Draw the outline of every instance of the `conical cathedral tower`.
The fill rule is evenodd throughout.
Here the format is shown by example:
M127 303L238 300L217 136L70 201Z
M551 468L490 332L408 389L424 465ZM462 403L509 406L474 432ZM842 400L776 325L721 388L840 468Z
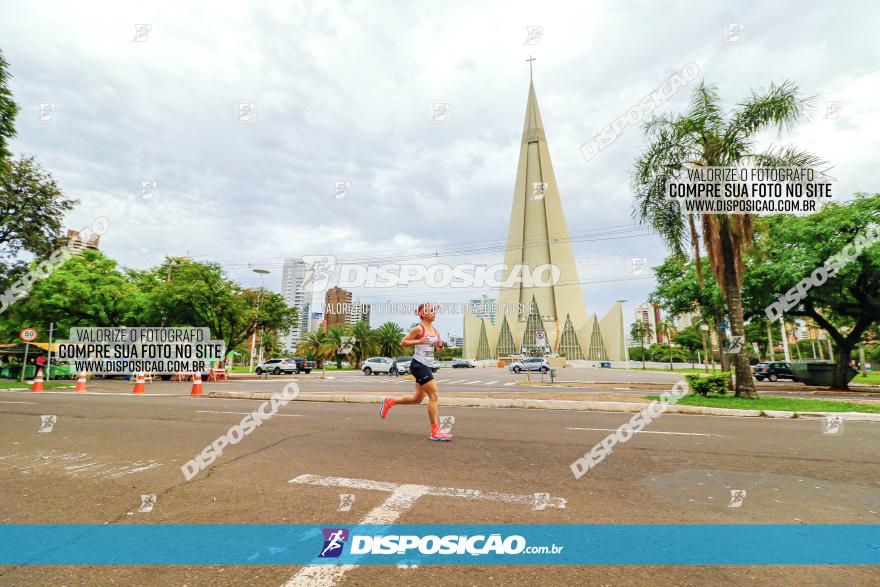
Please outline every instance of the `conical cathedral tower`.
M558 282L553 286L533 285L526 280L499 291L499 314L507 315L509 323L527 326L529 315L536 310L528 308L524 311L515 309L534 302L551 348L555 348L567 318L575 325L584 325L587 317L583 294L579 281L553 166L533 82L530 82L508 233L505 261L508 271L520 264L528 267L532 273L542 266L558 268ZM521 346L534 347L534 332L529 332L531 338L522 342ZM548 281L552 281L548 270L540 275Z
M598 353L596 345L608 340L622 341L622 322L619 326L621 332L604 332L605 328L617 329L616 321L603 319L601 323L587 315L583 292L577 271L533 81L530 81L505 256L506 269L501 279L508 284L499 290L495 325L470 314L465 315L464 357L486 359L509 355L511 339L517 353L536 349L536 331L543 331L549 348L573 360L589 360L601 355L601 360L620 359L618 347ZM488 343L478 344L484 331ZM602 337L595 333L604 325ZM619 311L610 315L623 316Z

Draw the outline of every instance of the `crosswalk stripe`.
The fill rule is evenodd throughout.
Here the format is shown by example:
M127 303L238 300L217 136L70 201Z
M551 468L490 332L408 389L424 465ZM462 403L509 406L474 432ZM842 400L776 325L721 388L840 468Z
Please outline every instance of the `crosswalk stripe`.
M481 383L481 381L477 380L473 381L472 381L464 383L464 384L468 385L470 384Z
M490 385L495 384L498 382L496 381L491 381L484 384L485 385Z

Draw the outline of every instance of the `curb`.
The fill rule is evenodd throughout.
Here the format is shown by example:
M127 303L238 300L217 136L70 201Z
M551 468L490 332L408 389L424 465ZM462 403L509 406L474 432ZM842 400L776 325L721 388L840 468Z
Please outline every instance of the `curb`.
M650 404L642 403L560 400L520 399L508 398L474 398L446 397L440 399L439 404L444 406L498 408L541 409L581 411L624 412L638 412L643 410ZM680 405L668 405L665 413L745 417L792 418L822 418L832 414L849 421L865 421L880 422L880 414L851 412L801 412L733 409ZM294 401L305 401L343 403L379 403L384 396L336 394L317 394L301 393ZM262 392L211 391L207 397L225 399L243 399L266 400L272 397L272 393Z

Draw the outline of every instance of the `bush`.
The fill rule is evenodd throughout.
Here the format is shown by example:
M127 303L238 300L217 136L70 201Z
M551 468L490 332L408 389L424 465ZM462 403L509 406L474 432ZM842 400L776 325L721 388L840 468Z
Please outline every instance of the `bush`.
M728 389L728 384L731 374L730 372L720 372L722 373L708 375L694 374L689 374L685 375L691 393L706 396L712 394L725 395Z

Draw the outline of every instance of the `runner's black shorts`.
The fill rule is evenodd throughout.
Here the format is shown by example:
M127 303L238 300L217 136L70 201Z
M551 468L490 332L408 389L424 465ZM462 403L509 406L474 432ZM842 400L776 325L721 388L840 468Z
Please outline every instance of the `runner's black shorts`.
M412 358L410 365L410 371L417 382L421 385L433 380L433 373L431 368Z

